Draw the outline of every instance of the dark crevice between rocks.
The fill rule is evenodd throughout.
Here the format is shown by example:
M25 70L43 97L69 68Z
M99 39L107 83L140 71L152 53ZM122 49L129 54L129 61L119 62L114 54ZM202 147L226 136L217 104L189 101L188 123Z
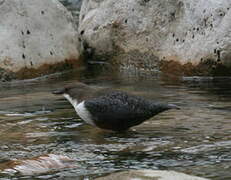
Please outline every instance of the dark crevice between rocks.
M0 82L5 82L10 81L14 79L16 79L16 74L7 70L6 70L2 68L0 68Z
M112 59L112 55L107 54L101 55L99 55L95 54L95 49L89 46L89 45L86 40L82 42L83 50L81 59L83 59L84 66L86 67L88 72L92 72L90 73L93 74L98 75L103 73L106 72L112 71L112 65L109 63L111 62L110 59Z
M83 0L59 0L59 2L61 2L71 13L73 17L74 25L75 23L74 27L76 28L77 31L79 22L79 16L81 7ZM85 15L82 15L81 20L83 20L84 16Z
M117 20L117 21L112 22L111 27L110 35L111 39L111 45L109 46L112 46L113 52L108 53L104 52L96 52L96 50L93 46L92 48L89 43L81 38L82 50L83 48L81 55L84 60L85 65L87 68L90 73L90 71L98 73L106 72L110 72L115 73L113 72L118 72L119 64L117 56L123 53L122 51L117 43L118 42L122 42L124 39L124 31L123 33L124 23L128 22L127 18L126 20L122 21ZM81 32L80 30L80 35L84 33L83 29ZM121 41L117 40L121 39Z
M86 61L89 59L92 59L94 56L94 48L90 47L86 40L82 42L83 50L83 56Z

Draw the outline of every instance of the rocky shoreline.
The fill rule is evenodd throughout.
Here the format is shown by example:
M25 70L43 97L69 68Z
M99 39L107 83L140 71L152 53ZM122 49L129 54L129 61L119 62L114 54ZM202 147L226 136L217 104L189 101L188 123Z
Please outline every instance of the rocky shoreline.
M110 66L119 73L122 70L135 69L152 73L159 71L176 76L231 76L231 38L230 34L231 4L228 0L223 0L218 2L214 0L207 2L200 0L193 1L189 0L186 1L176 0L169 2L165 2L154 0L150 1L137 0L133 1L97 0L64 0L48 1L44 0L40 1L11 0L7 1L0 1L1 17L0 23L3 29L0 33L1 38L0 53L0 79L3 81L9 81L13 79L24 79L37 77L69 69L79 68L91 62L105 63Z

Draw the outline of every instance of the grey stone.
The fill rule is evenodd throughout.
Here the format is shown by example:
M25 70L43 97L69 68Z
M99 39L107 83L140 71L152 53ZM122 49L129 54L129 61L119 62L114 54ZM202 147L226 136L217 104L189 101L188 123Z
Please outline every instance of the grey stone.
M10 0L4 1L2 0L0 4L0 68L6 71L15 73L24 68L29 69L31 68L36 69L44 65L50 65L66 61L67 60L72 59L78 60L79 56L77 31L73 27L73 20L71 15L62 4L55 0L50 1L44 0Z
M98 178L95 179L97 180L208 180L208 179L192 176L186 174L173 171L169 171L153 170L129 170L131 171L126 171L117 173L113 173L110 175L104 177Z
M206 1L202 0L174 0L170 1L148 0L84 0L81 8L80 17L79 31L83 44L83 51L90 48L95 56L102 58L106 56L108 60L119 61L126 66L131 65L130 62L136 62L136 57L131 58L129 62L121 60L121 54L130 56L131 52L136 52L139 54L144 54L143 60L145 65L150 64L158 64L162 60L166 61L173 60L182 64L190 63L195 65L212 60L217 64L222 64L226 66L231 66L231 0L210 0ZM84 44L87 44L87 48L84 47Z

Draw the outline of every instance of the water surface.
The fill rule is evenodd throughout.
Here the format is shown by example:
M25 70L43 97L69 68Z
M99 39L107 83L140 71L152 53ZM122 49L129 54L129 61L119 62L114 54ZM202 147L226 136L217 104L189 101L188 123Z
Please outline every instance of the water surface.
M80 74L46 80L32 81L1 84L0 91L0 134L1 138L0 145L0 169L3 170L14 165L7 163L16 160L29 159L35 157L48 154L64 155L74 160L75 167L65 168L31 176L26 176L16 172L0 173L0 179L15 179L19 178L26 179L92 179L115 171L131 169L151 169L172 170L217 180L231 179L231 84L229 80L225 79L203 81L199 80L193 81L176 82L170 79L164 80L158 76L146 77L112 77L108 74L94 78L86 74ZM150 99L177 104L183 108L179 111L173 110L158 115L125 133L106 132L86 124L77 116L72 107L64 98L50 93L53 89L78 81L82 81L99 88L108 87L126 91Z

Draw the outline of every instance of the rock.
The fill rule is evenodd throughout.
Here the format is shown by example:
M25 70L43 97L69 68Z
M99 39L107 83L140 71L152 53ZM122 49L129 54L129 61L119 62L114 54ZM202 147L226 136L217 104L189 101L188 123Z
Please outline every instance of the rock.
M79 15L82 2L82 0L59 0L72 14L76 28L77 29L79 21Z
M78 39L76 30L73 27L73 20L71 15L62 4L55 0L50 1L44 0L1 0L0 3L0 47L0 78L8 80L12 78L26 78L39 76L68 68L79 63Z
M95 179L98 180L134 180L132 179L141 180L207 180L204 178L202 178L194 176L187 175L183 173L180 173L172 171L151 170L131 170L129 171L121 172L112 174L104 177L98 178Z
M45 155L31 159L21 160L17 160L4 163L6 164L1 164L1 167L5 167L5 169L0 170L1 173L5 173L12 174L19 173L23 175L34 175L43 173L47 173L51 171L58 170L66 168L71 168L75 167L74 162L74 160L69 158L69 157L61 155L49 154L47 155Z
M160 69L163 71L177 73L180 75L220 75L226 75L231 74L231 1L227 0L220 0L222 1L212 0L207 1L201 0L174 0L170 1L148 0L129 0L125 1L121 0L84 0L81 9L80 16L79 33L82 40L83 51L89 55L90 51L90 58L98 60L110 60L117 64L123 68L135 67L141 69Z

